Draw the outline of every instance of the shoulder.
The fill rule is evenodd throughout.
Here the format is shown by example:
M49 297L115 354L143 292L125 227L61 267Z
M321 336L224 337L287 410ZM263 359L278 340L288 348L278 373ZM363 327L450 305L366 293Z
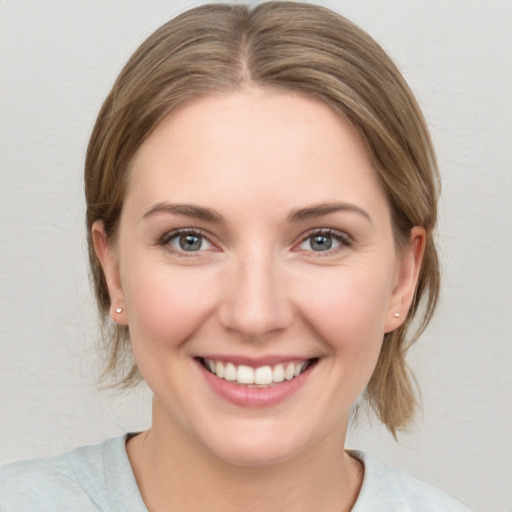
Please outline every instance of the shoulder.
M349 451L350 454L363 462L365 469L365 473L359 497L352 512L409 512L471 512L468 508L448 494L430 485L425 483L402 471L387 467L377 459L359 451Z
M71 510L90 511L112 511L112 497L108 494L112 484L109 480L118 479L116 487L121 489L136 486L125 451L125 436L119 438L111 439L99 445L82 447L56 457L23 461L0 466L0 511L14 512L30 510L47 511L67 511Z

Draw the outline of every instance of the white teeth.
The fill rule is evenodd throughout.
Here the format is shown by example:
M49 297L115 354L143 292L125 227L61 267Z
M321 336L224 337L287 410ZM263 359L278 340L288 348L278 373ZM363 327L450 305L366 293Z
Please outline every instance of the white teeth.
M263 366L265 367L260 367L255 370L254 383L260 385L264 385L271 384L273 380L272 369L270 366Z
M296 366L294 372L294 377L298 377L300 374L303 368L305 363L304 362Z
M216 362L215 368L215 372L218 377L223 378L224 376L224 367L222 362Z
M293 363L289 363L286 368L284 374L286 380L291 380L294 376L295 366Z
M254 369L248 366L240 365L237 370L237 382L241 383L242 384L253 384L254 382Z
M272 381L278 383L284 381L284 366L281 364L277 364L273 369L272 376Z
M237 366L231 362L225 363L208 359L204 359L205 366L215 375L228 381L236 381L240 384L262 386L267 386L274 383L278 383L298 377L309 365L309 361L294 362L290 362L286 364L277 364L273 367L267 365L255 368L245 365L241 365Z
M226 367L225 365L224 376L225 380L231 381L235 381L237 378L237 371L235 365L231 363L227 363Z

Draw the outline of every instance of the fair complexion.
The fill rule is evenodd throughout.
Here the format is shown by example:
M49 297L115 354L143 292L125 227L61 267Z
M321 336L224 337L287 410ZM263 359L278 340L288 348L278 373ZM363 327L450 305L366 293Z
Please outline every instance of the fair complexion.
M343 451L350 409L370 378L377 361L384 333L397 329L406 314L414 292L425 240L423 228L413 228L407 248L398 250L394 240L389 207L376 178L366 147L352 127L323 104L291 93L252 89L241 92L204 97L184 106L162 122L140 148L133 162L116 244L109 243L100 222L92 228L96 250L105 271L113 309L123 306L122 314L112 313L118 323L128 325L138 367L154 394L152 429L129 440L127 450L143 497L149 510L350 511L362 481L361 465ZM237 382L253 378L251 371L265 382L257 386ZM299 377L281 375L295 370Z

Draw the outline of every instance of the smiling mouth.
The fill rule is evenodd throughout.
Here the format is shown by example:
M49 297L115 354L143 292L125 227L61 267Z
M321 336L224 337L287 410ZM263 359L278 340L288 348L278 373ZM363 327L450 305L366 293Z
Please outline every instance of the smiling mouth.
M238 385L250 387L268 387L286 381L290 381L296 378L317 363L318 358L314 358L301 361L291 361L283 364L267 365L254 368L246 365L239 365L229 362L220 361L204 358L198 358L203 367L212 374L219 378L233 383Z

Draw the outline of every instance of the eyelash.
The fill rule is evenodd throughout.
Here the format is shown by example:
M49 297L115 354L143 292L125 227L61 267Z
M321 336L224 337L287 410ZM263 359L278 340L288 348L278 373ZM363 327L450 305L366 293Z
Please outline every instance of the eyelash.
M192 257L196 255L195 254L203 251L193 251L177 250L171 246L171 242L175 239L181 236L188 235L198 237L207 242L214 247L216 246L211 240L208 234L199 229L193 228L182 228L165 233L158 241L158 245L166 248L170 252L180 257Z
M345 248L353 246L354 242L352 238L346 233L328 228L323 228L319 229L313 229L305 233L301 238L300 243L294 246L298 248L293 250L300 250L299 247L308 240L316 236L322 236L330 237L340 243L339 247L332 248L322 251L307 251L313 253L317 256L327 256L344 249Z
M344 248L352 246L354 242L350 236L343 232L331 229L322 228L320 229L313 229L306 232L292 250L297 251L301 251L300 246L308 240L316 236L324 236L332 238L340 244L337 248L329 248L323 251L306 250L318 256L328 256ZM182 228L165 233L158 241L158 245L166 248L168 251L181 257L192 257L203 250L193 251L177 250L171 246L171 241L181 236L188 235L198 237L207 242L212 246L216 247L208 234L199 229L193 228Z

